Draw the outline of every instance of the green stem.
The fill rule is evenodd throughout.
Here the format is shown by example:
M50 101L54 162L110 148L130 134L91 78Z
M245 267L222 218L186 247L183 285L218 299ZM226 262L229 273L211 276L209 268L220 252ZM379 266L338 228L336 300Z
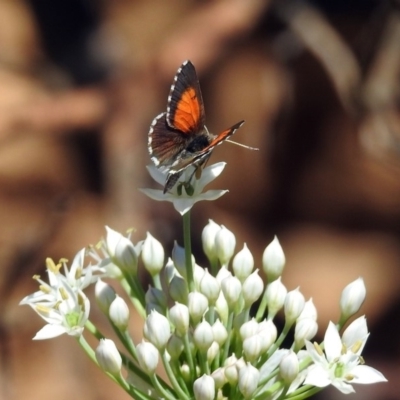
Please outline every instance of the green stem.
M190 210L183 215L183 226L184 240L185 256L186 276L189 288L189 292L193 292L195 289L193 273L192 258L191 243L190 220Z
M170 363L166 356L166 352L164 350L164 354L162 355L162 359L165 370L175 391L178 398L182 400L187 400L187 396L185 392L183 391L178 382L175 375L172 370Z
M183 338L184 348L188 364L190 370L191 380L193 381L196 375L195 367L191 350L189 338L189 336L187 332Z
M262 318L264 316L267 305L268 300L267 297L267 286L264 291L263 297L257 312L255 319L259 322Z
M124 289L128 295L133 305L143 319L147 318L146 317L145 305L144 300L144 294L143 297L143 303L139 300L136 294L136 292L132 287L128 281L125 278L120 280L121 285Z
M162 287L160 278L160 274L157 274L153 276L152 277L154 285L154 287L160 290L162 290Z

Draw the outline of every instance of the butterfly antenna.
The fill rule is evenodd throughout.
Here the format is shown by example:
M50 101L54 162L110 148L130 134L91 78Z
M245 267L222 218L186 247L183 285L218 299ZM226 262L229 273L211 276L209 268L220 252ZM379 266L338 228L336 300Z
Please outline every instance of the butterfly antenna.
M259 150L259 148L256 148L245 145L228 139L225 140L225 141L236 145L250 150Z

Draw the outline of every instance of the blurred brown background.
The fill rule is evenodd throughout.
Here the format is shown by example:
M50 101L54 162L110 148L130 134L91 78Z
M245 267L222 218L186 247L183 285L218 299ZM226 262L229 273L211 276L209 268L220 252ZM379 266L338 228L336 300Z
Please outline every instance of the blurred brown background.
M79 249L100 239L105 224L122 231L134 226L136 242L149 231L164 243L168 254L175 238L180 240L181 220L170 204L156 203L145 198L137 189L152 185L144 167L150 162L147 152L147 132L153 117L165 110L169 87L177 68L188 58L196 65L203 91L209 129L215 133L244 118L247 123L235 134L236 141L261 148L257 153L227 144L217 148L211 161L227 160L228 166L213 186L231 191L217 202L196 204L193 214L194 249L197 260L202 261L200 234L209 217L235 231L239 250L245 241L259 263L264 248L277 233L288 259L283 280L289 290L299 286L307 298L312 296L319 312L320 336L325 330L328 321L338 319L338 302L343 286L362 275L367 287L367 299L362 311L367 315L371 335L365 354L366 363L384 372L390 383L357 388L353 399L400 399L399 365L400 183L399 73L400 69L400 2L374 0L300 2L296 0L230 0L208 1L170 0L0 0L0 399L15 400L86 399L127 399L126 395L92 365L69 336L39 343L30 340L43 323L26 307L17 307L21 298L37 289L30 276L44 271L44 258L72 258ZM336 390L324 391L320 399L343 398Z

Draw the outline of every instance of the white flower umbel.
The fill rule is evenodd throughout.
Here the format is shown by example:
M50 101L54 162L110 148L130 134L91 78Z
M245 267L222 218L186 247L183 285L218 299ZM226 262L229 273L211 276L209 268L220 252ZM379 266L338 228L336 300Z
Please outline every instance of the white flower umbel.
M134 246L130 238L107 227L107 238L87 252L82 249L74 259L70 269L64 259L56 265L51 259L47 260L49 283L36 276L41 289L21 302L30 305L48 324L36 334L35 339L51 338L64 333L77 337L79 343L89 356L132 398L146 400L234 399L238 400L257 399L306 399L331 383L344 393L352 392L352 383L370 383L386 381L381 373L363 364L361 353L369 334L363 316L348 326L340 339L337 326L330 323L322 346L308 342L317 332L317 311L311 299L307 303L298 289L288 293L279 276L267 285L258 274L258 266L247 246L235 254L236 235L225 227L212 223L203 232L210 263L200 266L195 263L190 244L190 211L183 215L184 247L175 245L171 259L165 256L162 244L148 234L145 241ZM98 304L112 326L118 340L119 352L112 340L99 340L104 336L88 319L90 304L82 290L96 280L95 295ZM360 278L343 291L341 302L342 315L349 316L358 310L365 296L365 286ZM131 337L129 327L141 322L131 321L132 315L141 316L144 322L143 339L135 340ZM276 247L268 263L281 271L282 257ZM141 267L151 282L145 294L139 276ZM278 311L285 319L283 326L273 322ZM112 285L121 285L115 292L111 285L99 279L100 276L113 281ZM95 266L85 266L85 258L88 253ZM160 368L168 380L161 379L158 375ZM94 338L99 343L97 349L91 347ZM129 312L132 304L139 313ZM85 337L90 334L94 337L89 343ZM290 350L282 347L285 342Z
M225 167L226 163L220 162L203 169L200 179L196 179L194 173L194 167L188 166L174 187L169 192L164 194L163 190L149 189L141 189L141 191L154 200L161 201L167 201L172 202L175 209L182 215L191 209L196 202L207 200L207 201L216 200L227 192L227 190L211 190L203 192L204 187L218 177L222 172ZM146 167L152 178L164 187L167 173L152 165ZM190 190L186 189L189 184ZM192 180L190 178L193 174Z
M348 326L341 339L336 326L330 321L324 339L324 352L319 345L306 341L306 348L314 363L309 367L306 379L304 383L318 387L324 387L331 384L343 393L347 394L355 391L352 384L368 384L386 381L385 377L378 371L363 364L363 360L361 357L361 352L368 337L366 322L365 317L361 317Z

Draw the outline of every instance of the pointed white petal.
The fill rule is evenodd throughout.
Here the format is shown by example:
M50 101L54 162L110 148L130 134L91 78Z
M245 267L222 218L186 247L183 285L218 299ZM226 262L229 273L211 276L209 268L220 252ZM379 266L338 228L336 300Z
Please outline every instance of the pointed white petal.
M53 325L47 324L49 325L45 325L42 329L38 331L33 340L40 340L49 339L62 335L62 334L66 333L66 328L60 325Z
M355 377L352 381L352 382L360 384L368 384L380 382L386 382L387 380L382 373L371 367L364 365L359 365L357 366L351 370L351 374L355 376Z

